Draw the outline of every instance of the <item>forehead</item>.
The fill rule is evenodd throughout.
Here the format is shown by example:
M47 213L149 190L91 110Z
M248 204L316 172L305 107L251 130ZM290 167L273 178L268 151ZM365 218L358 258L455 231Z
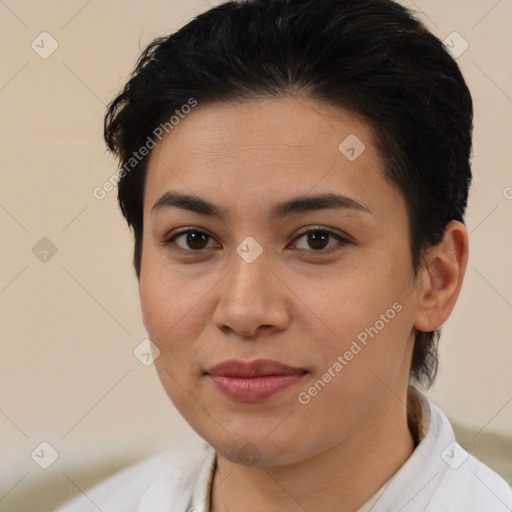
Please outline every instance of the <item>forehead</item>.
M154 148L148 164L144 202L146 215L161 194L170 189L213 198L211 194L254 206L265 203L265 198L278 195L284 198L293 191L303 195L310 191L321 192L334 189L356 198L381 194L388 181L383 178L381 158L375 147L371 128L367 122L357 115L342 108L308 99L286 98L273 98L240 102L200 104L181 120Z

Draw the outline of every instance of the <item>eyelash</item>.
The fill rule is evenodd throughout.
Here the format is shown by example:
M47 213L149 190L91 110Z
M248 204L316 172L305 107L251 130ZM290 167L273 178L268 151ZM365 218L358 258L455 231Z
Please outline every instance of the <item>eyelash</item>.
M310 228L298 234L292 243L297 243L295 242L309 233L314 232L326 234L330 237L334 238L340 243L337 245L342 247L349 244L353 244L354 243L337 233L329 229L317 227L315 228ZM188 229L175 233L163 241L164 246L172 246L178 237L192 233L197 233L205 235L210 239L214 238L207 233L198 229ZM329 254L337 247L335 246L325 249L312 249L310 250L300 249L298 250L314 254ZM184 249L178 246L177 248L173 249L179 252L191 254L198 254L206 252L206 249L192 250L194 249Z

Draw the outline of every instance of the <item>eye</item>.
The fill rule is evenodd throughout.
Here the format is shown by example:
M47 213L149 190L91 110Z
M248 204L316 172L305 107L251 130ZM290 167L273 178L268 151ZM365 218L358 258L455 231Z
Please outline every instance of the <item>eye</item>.
M324 249L330 249L334 246L339 245L345 245L351 243L351 242L337 233L330 230L319 228L311 229L300 234L294 241L293 246L302 250L306 250L309 252L329 252ZM297 247L297 240L299 240L304 238L306 245L307 243L312 250L308 249L308 247ZM330 245L329 242L334 239L338 242Z
M169 245L176 244L181 250L192 252L199 252L210 247L208 247L208 242L212 240L212 237L206 233L195 229L191 229L177 233L176 233L164 241L164 245ZM181 243L175 242L181 239Z
M341 246L352 243L348 239L333 231L322 228L310 229L299 234L292 244L292 248L295 248L309 252L327 252L337 245ZM183 231L176 233L162 242L167 246L175 245L181 250L187 252L204 252L205 249L210 249L216 247L208 244L213 241L213 237L205 232L195 229L188 229ZM296 243L303 238L306 246L301 247Z

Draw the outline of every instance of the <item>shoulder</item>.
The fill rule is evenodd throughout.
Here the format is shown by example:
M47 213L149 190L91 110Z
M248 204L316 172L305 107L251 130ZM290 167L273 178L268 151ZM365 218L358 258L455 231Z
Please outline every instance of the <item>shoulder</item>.
M205 443L189 452L175 449L168 449L138 462L113 475L59 508L54 512L96 512L100 510L104 512L165 512L173 510L185 509L192 493L194 483L202 463L209 452L210 447Z
M512 487L499 475L489 467L462 448L455 439L449 420L437 406L430 402L430 408L432 415L431 427L436 428L438 436L437 449L437 455L442 461L438 467L440 479L431 503L427 511L438 512L448 505L450 512L510 512L512 508ZM445 436L445 432L449 432L450 436Z
M450 449L450 453L454 453L455 462L452 466L448 465L446 472L433 501L433 511L438 505L450 503L450 511L457 512L508 512L512 510L512 488L503 478L482 462L464 450L459 444L455 443Z

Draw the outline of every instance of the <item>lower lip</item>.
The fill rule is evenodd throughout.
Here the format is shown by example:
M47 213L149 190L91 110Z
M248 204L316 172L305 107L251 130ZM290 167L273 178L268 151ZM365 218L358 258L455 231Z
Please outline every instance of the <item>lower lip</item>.
M292 374L288 375L281 375L267 376L244 378L240 377L210 376L210 377L215 386L225 395L232 400L242 402L258 402L266 399L292 386L302 378L304 374Z

